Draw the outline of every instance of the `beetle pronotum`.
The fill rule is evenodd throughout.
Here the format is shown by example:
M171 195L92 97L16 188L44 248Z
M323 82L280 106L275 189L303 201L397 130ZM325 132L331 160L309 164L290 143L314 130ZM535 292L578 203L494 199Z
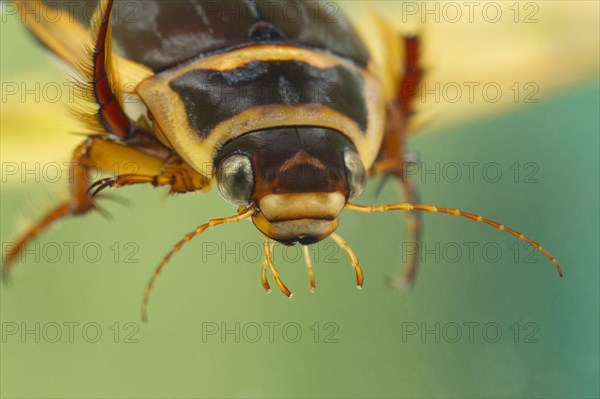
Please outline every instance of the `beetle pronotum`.
M419 38L389 36L390 32L380 20L380 40L365 42L342 14L336 15L337 23L327 24L315 17L292 21L279 14L265 15L263 1L235 1L242 18L227 24L219 13L209 12L216 2L196 1L143 1L142 16L135 22L112 20L113 0L86 0L78 5L93 5L96 11L90 21L79 15L77 7L71 9L73 19L49 22L44 17L48 7L61 7L59 2L23 0L16 4L36 11L22 14L29 28L43 42L78 72L83 107L75 111L92 133L74 152L72 197L49 212L22 237L8 253L2 271L7 274L21 250L44 229L65 216L84 214L96 208L95 196L104 189L139 184L170 187L171 194L207 190L215 180L223 199L239 207L236 215L214 219L196 228L175 245L155 270L144 293L142 314L145 319L149 295L160 270L184 244L211 227L250 219L264 236L265 257L261 273L262 286L268 291L267 269L285 296L293 295L280 278L271 256L274 241L288 245L301 244L305 255L311 290L315 290L315 279L306 246L330 237L346 251L356 274L357 287L362 287L363 277L357 258L344 239L335 232L342 209L365 213L402 210L412 219L411 239L419 240L422 228L417 211L444 213L467 218L508 232L546 254L562 276L560 265L545 248L514 230L481 216L453 209L418 204L418 196L408 180L403 179L405 127L411 113L411 105L422 71L419 65ZM407 202L376 206L361 206L350 202L362 193L368 176L378 172L397 179L405 190ZM136 161L139 173L88 181L86 170L93 166L99 169L119 160ZM257 90L252 98L223 104L218 96L224 90ZM292 1L298 11L308 16L318 15L319 2ZM135 112L125 107L123 95L138 96L144 106ZM407 284L413 282L418 261L415 255L403 276Z

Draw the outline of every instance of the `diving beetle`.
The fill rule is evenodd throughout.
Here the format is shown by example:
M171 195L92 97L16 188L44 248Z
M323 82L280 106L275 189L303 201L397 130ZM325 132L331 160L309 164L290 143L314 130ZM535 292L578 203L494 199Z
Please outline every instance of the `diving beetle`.
M7 255L2 271L6 274L27 244L56 221L71 215L83 215L97 208L95 196L104 189L140 184L169 187L171 194L207 191L214 181L224 200L238 207L237 214L205 222L175 245L155 270L144 292L142 316L145 320L149 295L160 270L183 245L208 228L249 219L264 236L265 259L262 266L262 284L268 291L267 269L285 296L293 295L281 279L270 257L274 242L305 247L330 237L345 249L355 270L357 287L363 286L363 275L354 252L336 231L342 209L366 213L403 210L411 220L410 240L419 241L423 225L417 211L436 212L465 217L504 230L543 252L563 275L558 263L546 249L518 232L481 216L453 209L419 204L417 192L405 177L405 127L412 113L411 108L423 70L419 64L419 37L399 35L375 14L365 14L363 22L372 28L369 38L338 9L331 13L332 2L308 1L170 1L158 0L128 1L138 8L134 19L111 18L114 0L88 0L76 2L23 0L15 1L30 32L77 72L80 101L74 112L91 133L73 152L71 198L48 212L16 242ZM376 206L360 206L351 202L362 193L368 176L378 173L394 178L403 186L407 202ZM138 172L90 181L87 171L92 168L104 171L116 162L136 162ZM402 277L407 284L414 281L418 260L414 255ZM310 258L306 256L311 288L316 288ZM51 12L63 12L66 17L58 21L46 19ZM139 99L137 108L128 106L123 97ZM281 7L293 8L297 19L282 11Z

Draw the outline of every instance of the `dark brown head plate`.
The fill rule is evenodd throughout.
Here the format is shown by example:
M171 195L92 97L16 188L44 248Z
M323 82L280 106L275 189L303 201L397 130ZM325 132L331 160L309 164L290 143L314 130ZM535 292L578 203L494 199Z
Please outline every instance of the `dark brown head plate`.
M334 130L314 127L286 127L252 132L229 142L219 151L215 161L218 186L225 199L237 205L257 204L257 210L253 217L253 221L257 228L270 238L286 244L300 243L309 244L325 239L338 227L337 217L349 199L358 196L364 186L366 177L363 165L352 143L342 134Z

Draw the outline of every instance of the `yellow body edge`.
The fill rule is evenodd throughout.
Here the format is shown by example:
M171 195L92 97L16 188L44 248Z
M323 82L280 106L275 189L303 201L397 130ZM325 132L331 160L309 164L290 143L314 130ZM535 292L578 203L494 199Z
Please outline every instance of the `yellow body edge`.
M208 178L213 178L213 159L217 150L228 141L250 131L278 126L307 125L331 128L342 132L351 139L367 169L371 167L379 152L385 128L387 102L395 99L401 70L403 54L399 34L369 6L363 2L348 7L347 3L339 2L340 8L346 13L369 52L371 60L366 70L358 67L350 61L327 53L285 45L257 45L207 57L155 75L149 68L112 53L110 58L116 82L113 88L118 99L138 95L154 120L154 132L163 143L174 150L199 173ZM192 69L212 69L227 70L256 60L300 60L321 68L343 64L361 74L365 82L364 98L367 105L368 125L364 134L350 118L322 104L315 104L294 106L274 105L254 107L214 127L203 141L190 126L181 99L167 86L173 78ZM89 48L93 41L88 30L76 21L63 22L59 24L46 22L43 16L46 5L39 0L13 0L17 4L35 6L36 14L23 14L24 21L33 33L72 68L80 73L82 55L89 54ZM137 120L137 115L133 115L127 104L123 104L133 120Z

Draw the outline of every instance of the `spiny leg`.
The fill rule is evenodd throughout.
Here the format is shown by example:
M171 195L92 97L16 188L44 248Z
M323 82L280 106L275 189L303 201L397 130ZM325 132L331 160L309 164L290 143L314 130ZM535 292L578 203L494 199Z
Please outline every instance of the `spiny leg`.
M70 173L70 189L71 195L70 199L62 203L47 213L36 223L25 232L7 252L2 270L4 275L10 271L18 256L25 247L42 232L59 220L66 216L73 215L83 215L96 207L87 190L90 183L89 173L92 169L102 171L111 171L115 164L126 163L134 160L139 170L146 171L160 171L163 160L139 152L135 148L109 141L101 136L91 136L74 150Z
M71 202L65 201L47 213L14 243L10 243L8 247L2 269L2 273L3 281L8 281L8 275L17 257L29 243L43 231L55 222L65 216L72 214Z
M170 177L163 175L147 175L132 174L128 175L121 175L113 177L101 179L89 186L88 190L94 198L98 193L106 188L117 188L125 186L129 186L139 184L151 184L155 187L167 185L171 182Z
M274 265L272 261L271 248L269 244L269 240L265 240L263 246L265 253L265 259L270 270L271 274L275 280L281 292L289 298L293 296L292 292L290 291L280 278L279 274Z
M416 250L410 254L406 262L406 268L394 274L389 280L391 286L397 289L410 287L414 284L419 264L419 253L423 231L423 222L421 213L416 211L407 211L406 216L407 225L406 226L407 242L416 243ZM410 178L405 172L406 162L388 162L387 165L381 164L376 165L377 171L385 173L380 189L387 178L392 177L400 183L405 195L405 200L409 203L420 203L420 196L418 190L415 186Z
M332 233L330 236L338 245L344 249L354 269L356 274L357 288L362 290L364 279L363 274L356 256L350 247L342 237L336 233Z
M386 123L386 131L383 144L377 161L372 168L372 173L383 173L383 178L377 192L381 189L387 178L392 177L402 185L406 201L412 203L419 203L420 199L417 188L413 184L406 173L406 165L411 162L407 157L405 150L406 126L413 113L413 107L414 101L419 91L419 86L424 72L420 64L420 40L417 35L404 36L404 46L405 62L395 102L388 104ZM405 270L394 274L390 279L391 286L398 288L411 286L414 282L418 270L419 258L418 249L416 253L410 254ZM406 228L408 241L416 243L418 248L420 248L423 226L422 218L419 212L410 211L406 214L407 222Z
M73 156L74 164L71 168L71 199L62 203L46 214L19 239L7 253L2 269L3 276L9 272L20 252L36 237L55 222L68 215L82 215L97 207L92 203L92 198L87 191L89 183L88 170L93 169L110 172L116 160L127 162L134 160L141 168L149 168L145 162L149 159L160 159L162 154L168 154L168 150L150 135L140 130L126 115L120 103L120 92L113 89L115 73L111 60L111 18L112 0L104 0L96 7L92 23L92 41L87 60L82 60L84 65L78 65L82 78L78 85L81 90L75 92L85 104L95 107L95 112L89 112L79 108L73 110L83 123L99 135L92 136L76 149ZM107 142L106 135L111 135L115 138L131 142L129 147L118 148L118 144ZM133 151L134 157L123 157L119 158L118 154L126 152L123 148ZM154 157L148 158L134 149L137 146L145 152L155 153ZM115 152L102 150L105 146L116 148ZM100 152L99 157L94 156L91 152Z
M406 128L409 121L414 112L413 107L415 99L419 91L419 85L424 73L420 63L420 40L418 36L404 36L405 65L397 91L396 98L387 104L386 111L385 132L382 145L376 161L372 168L371 173L382 173L393 172L398 178L402 177L401 173L405 160L405 150Z
M482 222L491 226L499 230L506 231L516 237L527 242L539 251L543 252L546 256L555 266L561 278L563 274L561 267L554 257L544 248L539 244L520 233L499 223L472 213L464 212L454 208L440 208L430 205L402 203L376 206L361 206L350 203L346 203L346 208L353 211L364 213L384 212L393 210L412 211L414 210L435 213L443 213L455 216L461 216L477 222Z
M402 117L403 125L402 129L404 132L406 123L413 113L413 105L418 92L419 85L423 76L423 70L420 63L421 56L420 51L420 38L416 35L404 37L405 55L405 61L404 72L399 91L398 100L398 106ZM406 159L403 153L402 163L394 169L393 166L391 173L401 184L406 197L406 201L410 203L420 203L420 197L418 191L405 172ZM392 285L397 288L410 286L414 283L419 263L419 255L417 251L411 255L407 262L407 266L404 272L397 273L391 280ZM409 236L409 241L416 243L418 249L420 248L423 226L421 214L417 212L411 211L407 213L407 229Z
M412 286L415 280L419 263L419 249L421 245L423 226L422 214L416 211L408 211L406 217L407 225L406 230L408 233L408 242L415 243L417 249L411 253L407 260L407 265L404 271L400 271L391 277L390 282L394 288L403 288ZM408 176L399 179L403 188L406 199L409 203L420 203L420 197L417 189L409 179Z
M111 15L113 0L101 0L96 7L90 22L90 33L93 43L88 52L88 58L80 62L79 69L82 80L77 84L81 90L80 96L85 104L92 105L96 111L91 113L83 109L76 109L73 111L95 131L109 133L122 140L126 140L132 137L135 131L135 123L129 119L122 106L122 94L118 88L117 72L112 63L112 32Z
M101 179L92 184L88 189L94 197L103 190L107 188L115 188L132 185L141 184L151 184L155 187L162 186L170 186L171 193L183 193L200 190L208 186L210 182L208 179L194 171L189 165L175 156L171 156L162 163L159 169L146 174L140 173L125 174Z
M404 125L413 113L413 106L424 72L420 62L421 58L420 44L420 39L418 35L404 36L405 54L405 68L399 92L398 102ZM419 263L419 254L418 249L421 245L423 226L422 218L419 212L411 211L407 213L407 229L409 236L409 242L416 242L417 250L409 258L404 273L401 272L392 277L391 282L394 287L398 288L410 286L414 283ZM405 172L406 162L406 155L403 153L401 168L400 170L396 169L392 173L401 184L406 197L406 201L410 203L420 203L420 196L418 190L411 181Z
M310 258L310 254L309 249L307 245L302 245L303 252L306 265L309 277L310 285L310 289L312 293L314 293L316 289L315 279L313 271L312 262Z
M255 206L251 206L248 208L241 208L238 214L232 216L221 218L211 219L206 223L199 226L193 231L189 233L172 248L165 256L160 263L155 269L150 279L147 284L144 294L142 304L142 320L147 322L147 311L150 295L156 279L159 275L163 268L169 261L173 255L179 251L184 245L196 236L208 229L219 225L233 223L249 218L255 213Z

